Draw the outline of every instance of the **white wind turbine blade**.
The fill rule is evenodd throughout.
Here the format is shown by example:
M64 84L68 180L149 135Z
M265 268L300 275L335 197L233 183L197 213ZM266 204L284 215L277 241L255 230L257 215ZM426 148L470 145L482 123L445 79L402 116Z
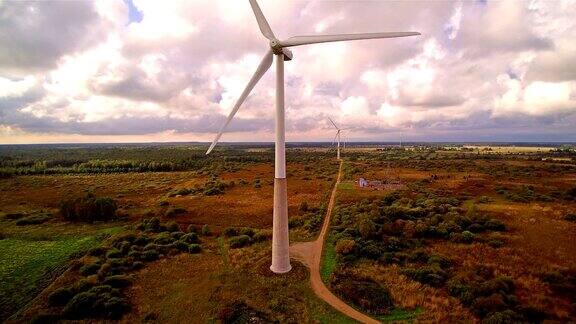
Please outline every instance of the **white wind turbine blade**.
M347 34L325 35L302 36L298 36L292 37L280 42L282 47L287 47L321 43L329 42L333 42L357 40L389 38L403 37L420 35L420 32L383 32L379 33L369 33Z
M254 87L271 66L273 59L273 53L270 49L264 57L261 62L257 69L239 98L232 110L228 116L226 121L223 125L209 148L206 153L207 156L213 149L219 140L223 133L225 129L228 125Z
M276 38L270 26L267 21L258 4L256 0L250 0L250 4L252 8L256 18L257 22L262 33L267 39L272 40Z
M332 124L337 130L339 129L334 122L329 116L328 118L329 120Z

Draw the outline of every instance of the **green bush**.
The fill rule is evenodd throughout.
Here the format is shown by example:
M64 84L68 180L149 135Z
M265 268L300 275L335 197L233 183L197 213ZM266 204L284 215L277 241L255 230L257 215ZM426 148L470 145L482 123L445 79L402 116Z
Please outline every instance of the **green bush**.
M89 291L81 292L74 296L66 305L63 311L64 315L70 319L101 318L118 319L131 308L119 295L119 291L107 285L92 287Z
M488 241L488 245L494 248L499 248L503 246L504 246L504 242L502 240L496 239L492 239Z
M150 261L158 260L159 258L159 252L158 254L157 250L151 249L143 252L142 257L143 260Z
M130 286L132 283L130 279L125 275L115 275L107 277L103 280L103 285L107 285L112 287L115 288L122 288Z
M425 266L418 268L410 268L404 269L400 272L405 275L421 283L429 285L435 287L439 287L443 285L449 275L443 270L437 266Z
M251 240L249 236L245 235L238 235L240 236L235 236L231 238L230 237L229 246L232 248L241 248L245 246L249 245Z
M63 306L67 304L74 296L74 290L70 287L62 287L53 291L48 297L48 304L51 306Z
M65 220L72 221L88 222L103 221L108 221L116 218L117 203L111 198L95 198L93 195L89 194L84 197L71 200L63 200L60 205L60 211Z
M122 256L122 252L115 248L113 248L109 250L108 251L106 254L106 258L118 258Z
M223 233L225 237L230 237L239 235L239 233L237 229L232 227L228 227L224 229Z
M180 230L180 226L175 222L173 221L166 224L166 230L170 232L179 232Z
M44 223L50 220L53 217L49 214L40 214L36 215L28 216L18 219L16 222L17 226L36 225Z
M95 306L98 302L99 298L97 294L86 292L81 292L73 297L67 304L63 311L63 312L68 318L75 319L81 319L87 317L91 317L95 315Z
M167 232L164 232L157 234L153 241L155 244L164 245L173 243L175 240L171 235L171 234ZM183 237L186 235L182 236Z
M97 273L101 266L100 264L96 263L90 263L84 265L79 269L79 273L84 276L92 275Z
M197 234L193 233L189 233L184 235L180 238L180 241L190 244L200 243L199 242L200 240Z
M160 220L156 217L153 217L148 219L144 219L140 225L138 227L139 230L154 232L159 232L161 229L161 224Z
M206 225L203 225L201 232L203 236L210 236L212 233L210 227L209 228L208 224L204 224Z
M132 270L138 270L143 268L144 267L144 263L140 261L136 261L134 262L133 262L132 266Z
M179 207L170 207L165 211L164 216L168 218L172 218L181 214L185 213L187 211L183 208Z
M201 246L198 244L190 244L188 247L188 252L193 254L202 252L201 251Z
M502 221L495 219L490 219L485 223L485 227L489 230L496 231L504 231L506 230L506 226L505 225Z
M262 230L259 230L252 238L252 240L255 242L262 242L271 239L271 232Z
M517 323L522 322L520 316L519 318L518 314L513 311L508 309L508 310L503 311L490 313L487 317L482 320L482 324L498 324Z
M240 235L246 235L252 237L255 233L254 229L246 227L242 228L241 228L239 232Z
M299 210L301 213L305 213L308 212L309 207L307 202L306 201L302 201L299 205Z

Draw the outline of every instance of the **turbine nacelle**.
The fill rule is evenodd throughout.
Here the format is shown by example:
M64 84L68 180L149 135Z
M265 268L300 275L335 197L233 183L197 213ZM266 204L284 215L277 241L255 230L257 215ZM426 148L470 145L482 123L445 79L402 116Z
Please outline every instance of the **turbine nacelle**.
M270 40L269 44L272 52L276 55L284 55L284 61L291 61L293 58L293 53L287 48L283 47L281 43L278 39L274 38L275 39Z

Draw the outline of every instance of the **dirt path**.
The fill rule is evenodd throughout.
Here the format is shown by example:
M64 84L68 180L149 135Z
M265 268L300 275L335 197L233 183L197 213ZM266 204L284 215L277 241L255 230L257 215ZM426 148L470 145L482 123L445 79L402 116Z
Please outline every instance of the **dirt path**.
M335 201L335 197L337 192L337 188L340 181L343 163L341 160L336 183L332 191L325 219L320 233L318 237L315 241L307 242L298 242L290 246L290 253L293 258L304 263L310 270L311 285L314 292L317 296L342 313L353 319L363 323L381 323L351 307L330 292L323 282L320 273L320 266L324 242L329 228L332 211Z

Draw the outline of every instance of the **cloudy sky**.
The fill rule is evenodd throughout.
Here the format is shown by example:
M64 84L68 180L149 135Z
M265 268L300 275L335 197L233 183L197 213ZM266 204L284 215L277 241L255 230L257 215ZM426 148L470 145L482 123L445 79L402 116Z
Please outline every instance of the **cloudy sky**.
M334 135L326 117L331 117L343 127L354 127L346 134L349 140L385 141L410 140L450 141L576 141L576 0L484 1L289 1L260 0L260 4L276 35L281 39L295 35L385 31L419 31L423 36L398 39L374 40L293 47L294 60L286 63L287 141L331 141ZM148 0L46 1L31 2L0 0L0 143L194 141L211 140L267 50L267 42L261 35L247 0ZM270 69L241 109L222 141L272 141L274 122L274 69Z

